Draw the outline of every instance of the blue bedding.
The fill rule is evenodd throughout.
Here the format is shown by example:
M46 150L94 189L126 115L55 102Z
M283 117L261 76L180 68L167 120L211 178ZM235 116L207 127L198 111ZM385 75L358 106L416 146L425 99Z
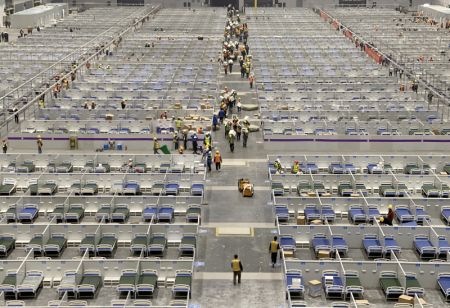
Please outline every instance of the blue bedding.
M414 220L414 216L412 215L410 210L407 208L397 208L395 209L395 213L397 220L401 223L405 223L410 222Z
M352 222L355 223L363 223L367 221L367 216L363 208L350 208L349 211L349 217L350 217Z
M158 211L158 209L155 205L155 207L146 207L143 211L142 213L144 220L150 220L154 217L155 217Z
M197 184L192 184L191 187L191 195L196 196L202 196L204 191L204 185L199 183Z

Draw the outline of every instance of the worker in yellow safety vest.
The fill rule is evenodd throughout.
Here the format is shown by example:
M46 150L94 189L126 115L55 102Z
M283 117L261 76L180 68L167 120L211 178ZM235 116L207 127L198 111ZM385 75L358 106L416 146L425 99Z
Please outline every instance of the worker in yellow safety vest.
M277 261L278 252L280 248L280 246L277 240L277 236L275 236L273 240L270 242L269 249L271 256L272 267L274 268Z
M298 174L300 170L299 163L298 161L294 161L294 163L292 167L292 173L294 174Z
M234 259L231 262L231 266L233 273L233 284L236 285L236 276L238 280L239 285L241 282L241 272L243 271L243 267L241 262L238 257L238 255L234 255Z

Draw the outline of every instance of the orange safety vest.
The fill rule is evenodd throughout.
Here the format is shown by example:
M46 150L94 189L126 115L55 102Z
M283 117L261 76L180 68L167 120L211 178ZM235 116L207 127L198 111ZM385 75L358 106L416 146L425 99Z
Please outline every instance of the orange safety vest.
M222 161L221 155L219 154L215 154L214 159L214 163L221 163Z

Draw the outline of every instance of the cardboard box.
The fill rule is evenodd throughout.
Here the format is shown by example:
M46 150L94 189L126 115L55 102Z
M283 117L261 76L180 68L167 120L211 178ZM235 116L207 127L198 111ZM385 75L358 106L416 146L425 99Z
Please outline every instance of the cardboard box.
M305 225L305 216L297 216L297 225Z
M323 192L322 197L331 197L331 194L329 193L324 193Z
M414 304L414 298L410 296L406 295L401 295L398 300L398 303L403 303Z
M293 258L294 256L294 252L292 251L283 251L283 254L284 258Z
M321 281L317 280L311 280L308 282L310 286L316 286L321 285Z
M359 305L369 305L369 301L364 299L365 300L355 300L356 304Z
M329 258L330 256L330 251L326 250L319 250L318 253L318 259Z
M314 192L308 192L308 196L311 197L315 197L316 195L316 193Z
M423 298L419 298L418 301L418 303L422 305L426 305L427 303L426 302Z
M322 225L322 221L318 219L316 220L312 220L310 224L313 225Z

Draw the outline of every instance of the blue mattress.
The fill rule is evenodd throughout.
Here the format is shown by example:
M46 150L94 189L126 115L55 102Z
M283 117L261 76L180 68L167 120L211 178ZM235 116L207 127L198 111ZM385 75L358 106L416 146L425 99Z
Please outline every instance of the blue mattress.
M442 238L438 240L438 247L441 252L444 251L450 251L450 245L448 241L444 238Z
M150 219L156 215L158 211L158 208L156 207L148 207L143 210L142 214L145 220L146 219Z
M433 247L432 243L427 239L423 238L425 239L415 239L414 242L414 246L419 250L425 247Z
M442 277L438 278L438 283L440 287L443 292L443 293L447 293L447 290L450 289L450 276L446 277Z
M391 237L385 237L384 241L385 243L385 247L389 246L392 247L399 247L399 246L395 239ZM396 248L395 250L397 250Z
M333 249L335 246L347 246L346 240L344 238L340 237L335 237L333 236L331 240L332 245Z
M363 216L365 221L367 217L366 216L365 211L361 208L351 208L353 209L349 209L349 213L352 220L354 222L357 217L355 216L359 216L358 217L359 220L363 220Z
M302 275L298 273L287 273L286 276L286 283L290 291L296 291L296 290L300 291L304 289L304 285L302 277ZM300 279L300 288L294 288L292 287L292 283L293 279Z
M130 189L139 190L139 184L135 183L126 183L125 185L124 183L124 188Z
M369 208L368 211L369 218L377 217L380 216L380 213L378 209L374 208Z
M31 217L35 217L38 212L38 209L34 207L26 207L28 208L24 208L20 211L19 216L20 218L20 215L25 214L28 216L29 214Z
M409 209L405 208L396 208L395 211L396 216L399 221L409 222L409 221L414 218L410 216L412 215ZM411 217L406 217L409 216Z
M313 238L312 241L311 240L314 249L318 246L330 246L330 241L326 238L322 238L323 237L319 238Z
M320 215L320 213L318 209L316 208L306 208L305 207L304 212L306 219L309 219L310 216L319 217Z
M408 226L413 227L418 226L418 225L416 221L411 221L402 223L401 222L401 226Z
M276 209L276 215L279 217L288 218L289 216L289 212L287 207L278 207L274 208Z
M335 213L333 209L331 208L322 208L322 215L329 217L332 216L334 217L335 215Z
M169 183L165 185L165 189L168 190L178 190L179 188L179 184L175 183Z
M377 239L363 239L363 244L366 251L370 250L369 249L369 247L377 246L381 248L380 241Z
M282 249L284 247L291 246L296 247L296 243L294 239L290 237L281 237L279 242Z
M171 207L160 207L158 211L158 217L168 217L173 218L174 214L174 209Z
M201 195L199 196L203 195L204 189L204 185L202 184L192 184L191 187L191 194L195 196Z
M450 209L444 209L441 211L441 215L448 221L450 218Z

